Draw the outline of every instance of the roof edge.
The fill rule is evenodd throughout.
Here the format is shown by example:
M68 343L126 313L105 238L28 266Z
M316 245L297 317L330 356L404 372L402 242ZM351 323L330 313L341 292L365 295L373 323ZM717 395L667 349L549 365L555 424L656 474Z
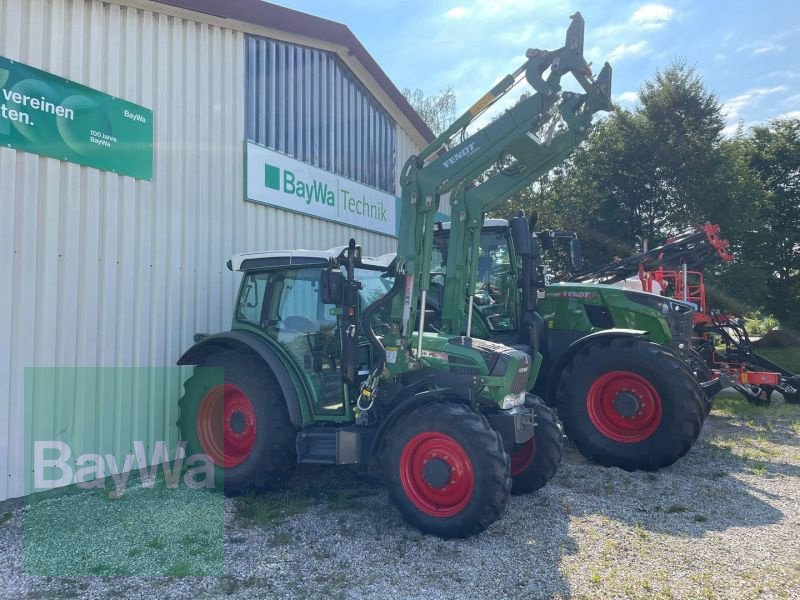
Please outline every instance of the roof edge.
M435 135L358 39L346 25L285 7L258 0L227 0L223 3L216 0L153 0L158 3L190 11L242 22L262 27L274 29L297 35L308 37L345 47L353 57L361 63L370 75L422 137L429 143L435 139Z

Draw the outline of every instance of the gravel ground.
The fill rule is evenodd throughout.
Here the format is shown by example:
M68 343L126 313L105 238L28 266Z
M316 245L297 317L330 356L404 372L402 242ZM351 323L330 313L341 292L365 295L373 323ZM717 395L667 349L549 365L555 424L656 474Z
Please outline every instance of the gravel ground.
M800 407L753 408L739 401L725 401L708 418L701 439L682 461L656 473L632 473L590 465L571 447L554 481L535 495L510 498L505 516L484 533L468 540L445 541L423 535L405 525L378 483L350 470L299 468L287 491L221 502L221 495L206 491L133 489L114 502L96 491L47 501L25 509L26 551L22 552L23 508L0 516L0 596L5 597L214 597L475 598L489 597L794 598L800 597ZM208 573L205 577L77 576L55 577L22 575L29 572L112 575Z

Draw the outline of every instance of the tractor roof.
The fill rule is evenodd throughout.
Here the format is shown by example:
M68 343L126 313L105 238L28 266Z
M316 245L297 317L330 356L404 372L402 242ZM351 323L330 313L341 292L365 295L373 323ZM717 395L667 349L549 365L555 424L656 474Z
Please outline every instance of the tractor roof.
M314 265L326 265L339 258L348 246L339 246L325 250L307 250L303 249L253 252L234 255L228 262L228 268L233 271L244 271L275 267L303 266ZM364 267L385 269L389 267L396 255L391 253L375 257L362 257L361 263Z
M496 227L508 228L508 221L504 219L494 218L485 218L483 228ZM451 221L446 221L444 222L437 222L436 226L442 230L450 230L451 226Z

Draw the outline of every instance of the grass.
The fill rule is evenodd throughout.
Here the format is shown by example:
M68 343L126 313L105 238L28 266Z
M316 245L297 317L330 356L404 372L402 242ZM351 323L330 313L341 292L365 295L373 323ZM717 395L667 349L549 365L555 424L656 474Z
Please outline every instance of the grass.
M188 576L193 574L191 568L187 563L183 562L179 562L170 567L165 573L165 576L172 577L183 577Z
M794 417L800 419L800 405L784 404L775 404L768 406L756 406L746 401L741 395L736 392L722 392L714 397L713 406L714 413L724 416L731 416L744 418L752 421L751 427L756 424L755 419L761 418L778 417Z
M11 521L10 520L12 516L11 512L5 512L4 514L0 515L0 525L2 525L9 521Z
M306 512L309 504L309 497L293 492L284 492L274 494L256 495L252 494L242 497L237 504L238 513L240 517L252 521L256 524L263 527L271 526L282 522L288 517Z
M800 348L768 348L766 349L755 349L756 353L790 371L796 373L800 373Z

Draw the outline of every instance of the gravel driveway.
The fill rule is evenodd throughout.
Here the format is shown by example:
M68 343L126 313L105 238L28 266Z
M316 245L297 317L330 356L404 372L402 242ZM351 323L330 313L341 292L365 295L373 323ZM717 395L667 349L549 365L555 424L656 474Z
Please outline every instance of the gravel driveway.
M677 464L656 473L632 473L590 465L571 447L554 481L538 494L511 498L504 518L478 537L450 542L424 536L404 524L379 484L354 471L311 468L299 468L288 490L263 496L222 501L218 493L188 490L133 490L117 503L90 493L47 501L48 511L74 527L51 527L44 542L22 554L22 509L0 516L0 593L4 597L108 597L194 598L199 596L272 597L467 598L500 597L783 598L800 598L800 407L780 406L760 410L729 399L712 413L695 448ZM200 572L220 575L201 577L23 577L23 568L37 570L44 554L75 572L140 573L139 566L174 576ZM102 529L92 531L92 539L103 538L100 549L81 556L82 536L99 522ZM42 525L31 512L29 541ZM110 520L123 523L122 529L108 529ZM148 512L147 518L135 509L140 502Z

